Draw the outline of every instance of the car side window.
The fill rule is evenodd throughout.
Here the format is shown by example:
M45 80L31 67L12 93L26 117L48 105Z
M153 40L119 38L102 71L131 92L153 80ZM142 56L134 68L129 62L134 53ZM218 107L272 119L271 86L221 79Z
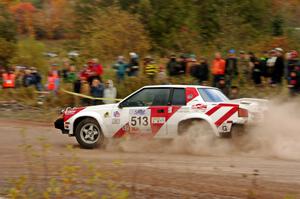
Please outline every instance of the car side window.
M170 89L168 88L146 88L144 89L132 96L128 99L126 101L122 102L122 107L137 107L156 106L167 106L169 101L170 91Z
M202 88L198 89L198 90L200 94L204 100L204 101L209 102L225 102L229 100L222 92L216 89L210 88Z
M186 105L185 89L183 88L174 88L173 91L172 101L172 105Z

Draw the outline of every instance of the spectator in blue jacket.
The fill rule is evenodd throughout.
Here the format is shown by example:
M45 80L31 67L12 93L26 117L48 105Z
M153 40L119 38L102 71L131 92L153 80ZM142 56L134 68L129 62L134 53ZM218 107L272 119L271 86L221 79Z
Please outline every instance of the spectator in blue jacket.
M92 97L99 98L103 98L104 94L104 89L105 89L104 85L99 81L101 80L95 79L92 82L92 83L90 91ZM102 104L103 104L103 101L101 100L93 100L92 103L93 105Z
M128 64L126 64L126 63L123 56L119 56L116 63L113 66L113 67L116 71L117 81L118 83L122 82L125 78L126 71Z

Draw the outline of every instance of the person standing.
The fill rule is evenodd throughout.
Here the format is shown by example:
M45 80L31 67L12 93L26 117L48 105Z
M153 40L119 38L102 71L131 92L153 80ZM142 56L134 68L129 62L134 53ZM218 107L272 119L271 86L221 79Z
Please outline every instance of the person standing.
M106 85L104 91L104 98L111 99L115 99L117 95L117 89L115 88L112 80L108 80L106 83ZM106 104L111 104L116 102L113 100L103 100L103 103Z
M94 79L91 86L90 93L92 97L97 98L103 98L104 94L104 85L99 81L101 80L95 79ZM94 99L96 100L92 100L92 104L94 105L103 104L103 100L98 100Z
M22 83L24 87L28 87L32 85L34 80L34 78L32 74L32 72L29 68L25 68L24 73L22 80Z
M245 51L240 51L238 62L239 81L242 86L246 84L246 83L251 81L251 71L249 63L249 59Z
M209 78L209 66L206 59L203 57L201 57L199 63L195 60L195 62L193 66L191 68L191 76L195 77L200 85L206 84Z
M186 74L188 64L188 60L186 54L185 56L184 54L180 56L178 64L179 64L179 68L178 73L179 75L184 74Z
M94 58L92 59L88 62L88 67L86 73L88 74L88 78L87 80L89 83L91 85L94 79L97 79L101 81L103 73L103 67L102 65L98 63L98 59Z
M167 72L169 76L175 76L179 74L180 67L178 61L177 63L176 55L174 54L172 54L169 59L169 62L167 64Z
M55 86L54 90L56 94L58 90L59 89L60 83L61 73L58 68L59 68L58 65L59 64L52 64L51 70L50 72L55 81Z
M276 85L275 86L282 83L282 79L284 75L284 62L283 49L279 48L275 48L276 56L277 57L275 62L274 69L272 76L272 85Z
M144 60L144 71L146 76L152 80L154 80L154 79L156 75L159 71L159 68L152 57L150 56L146 56Z
M88 96L91 94L91 89L86 77L87 76L81 76L80 79L80 94ZM83 106L87 106L91 104L90 103L91 100L87 98L81 98L81 102Z
M116 70L117 82L117 83L121 83L123 80L124 82L126 70L128 65L126 64L123 56L118 56L117 61L113 66L114 67L112 68Z
M55 83L57 77L54 75L53 74L50 70L48 73L48 74L46 87L48 91L53 92L55 92L55 86L56 88Z
M268 77L267 72L267 66L268 56L268 52L266 51L262 51L262 55L259 60L261 68L261 71L262 81L263 79L262 83L265 83Z
M252 79L253 81L256 86L260 86L261 84L261 79L262 71L260 62L253 52L249 52L250 63L252 68Z
M71 65L70 65L66 74L64 81L67 83L71 83L73 84L77 79L76 69L75 66Z
M275 63L277 58L276 56L276 52L275 50L271 50L270 52L269 50L269 56L266 63L266 77L269 84L272 85L272 77L274 73L275 69Z
M129 52L130 57L130 61L129 61L127 69L128 71L128 76L137 76L139 71L139 62L138 58L139 58L137 54L135 52L131 52L130 54Z
M225 65L226 63L224 59L223 60L220 52L216 52L218 53L215 53L215 58L212 63L211 68L212 73L213 77L213 87L219 87L220 85L220 81L223 80L224 80L225 70Z
M14 73L11 69L8 69L8 72L4 72L2 75L3 83L2 87L5 89L11 88L15 88L15 83L16 77Z
M293 96L297 96L295 95L300 94L300 64L299 55L297 51L294 50L289 53L289 57L287 65L287 74L288 86L290 91L290 95Z
M42 77L35 67L32 67L31 69L31 73L33 80L33 84L36 88L37 91L41 91L43 90L42 81Z
M237 61L238 63L238 61L235 55L235 51L236 50L233 49L229 50L228 58L226 59L225 70L225 79L226 93L224 94L229 94L231 88L232 80L238 76Z

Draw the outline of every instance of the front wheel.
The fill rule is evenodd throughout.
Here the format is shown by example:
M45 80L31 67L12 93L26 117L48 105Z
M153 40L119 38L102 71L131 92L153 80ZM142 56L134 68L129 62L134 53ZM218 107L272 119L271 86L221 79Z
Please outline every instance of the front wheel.
M91 149L101 146L104 142L104 137L101 131L101 129L97 121L91 118L86 118L79 123L75 131L75 136L77 141L80 145L82 148Z

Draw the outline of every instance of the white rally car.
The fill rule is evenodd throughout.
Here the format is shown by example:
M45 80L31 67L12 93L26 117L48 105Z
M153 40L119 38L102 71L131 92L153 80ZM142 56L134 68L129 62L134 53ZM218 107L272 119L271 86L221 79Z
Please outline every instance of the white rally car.
M179 85L160 85L158 86L146 86L138 90L127 97L119 103L115 104L92 106L86 107L68 108L63 111L61 117L55 121L55 127L61 130L63 134L67 134L70 136L75 136L79 144L84 148L94 148L102 144L105 138L119 138L127 135L160 138L173 138L183 133L183 132L191 122L197 121L201 124L209 126L211 131L218 137L231 137L232 130L236 125L242 126L253 121L257 117L262 118L264 110L261 105L265 101L257 99L242 99L234 101L230 101L221 91L216 88L203 86Z

